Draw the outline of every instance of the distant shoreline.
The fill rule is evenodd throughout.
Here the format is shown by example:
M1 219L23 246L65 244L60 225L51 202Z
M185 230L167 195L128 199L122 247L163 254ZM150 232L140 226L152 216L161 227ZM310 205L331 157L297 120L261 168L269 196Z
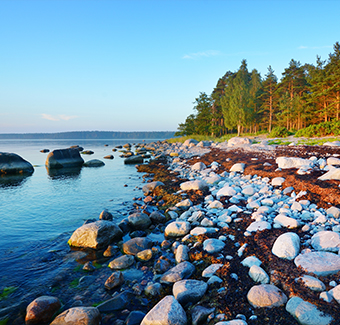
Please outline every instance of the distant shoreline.
M46 133L6 133L0 134L0 139L165 139L174 137L175 131L133 131L129 132L115 131L74 131L72 132Z

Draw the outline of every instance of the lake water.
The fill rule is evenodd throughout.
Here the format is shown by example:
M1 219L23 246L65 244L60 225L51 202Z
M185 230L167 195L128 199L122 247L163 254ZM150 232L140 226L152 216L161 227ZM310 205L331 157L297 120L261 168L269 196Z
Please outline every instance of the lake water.
M106 209L112 213L118 222L128 215L128 208L132 206L132 198L142 196L142 175L137 172L134 165L124 165L124 160L119 157L120 152L111 152L115 146L127 143L141 143L143 140L106 140L0 140L0 152L10 152L18 154L33 165L35 170L31 177L17 178L0 177L0 246L2 250L0 257L0 288L26 281L36 270L37 251L41 251L41 256L61 245L65 247L69 234L83 224L84 220L98 217L102 210ZM68 148L72 145L79 145L85 149L94 151L93 155L82 155L84 160L99 159L105 162L105 166L97 168L83 168L77 173L53 175L49 174L45 167L46 153L41 153L42 148L50 150ZM113 160L103 159L103 157L110 154L115 155Z

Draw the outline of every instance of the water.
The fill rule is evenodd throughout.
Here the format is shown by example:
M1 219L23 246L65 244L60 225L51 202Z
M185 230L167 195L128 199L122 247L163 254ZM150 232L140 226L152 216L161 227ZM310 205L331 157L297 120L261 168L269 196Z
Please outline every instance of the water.
M122 153L111 151L116 146L131 142L139 143L143 140L106 140L0 140L0 152L10 152L18 154L33 165L35 170L32 176L23 178L11 177L0 177L0 246L2 250L0 257L0 270L1 288L12 285L22 285L42 272L41 268L46 272L46 265L41 265L37 262L57 260L57 256L49 256L54 252L66 250L68 236L87 219L98 218L101 211L105 208L112 213L118 222L128 215L128 208L132 206L132 197L141 196L141 175L137 173L135 165L124 165L123 159L118 156ZM72 145L81 145L84 149L94 151L93 155L82 155L84 160L99 159L105 162L105 166L97 168L83 168L77 173L51 175L44 166L47 154L39 151L46 148L52 150L70 147ZM103 157L110 154L115 155L113 160L103 159ZM50 263L50 270L56 266Z

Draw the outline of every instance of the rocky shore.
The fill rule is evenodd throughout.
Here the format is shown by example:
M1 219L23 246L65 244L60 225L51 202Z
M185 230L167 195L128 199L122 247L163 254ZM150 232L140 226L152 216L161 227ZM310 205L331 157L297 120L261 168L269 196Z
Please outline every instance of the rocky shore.
M254 144L247 138L235 138L219 144L189 140L182 144L154 143L145 145L144 150L152 153L155 158L148 163L137 167L144 179L143 196L134 198L133 209L126 218L117 224L113 215L104 210L97 220L88 221L70 236L68 242L71 248L69 265L62 273L56 274L49 284L24 297L17 305L0 309L0 319L9 324L113 324L117 325L200 324L236 325L241 324L338 324L340 320L340 187L340 147L332 144L321 146L269 146L264 142Z

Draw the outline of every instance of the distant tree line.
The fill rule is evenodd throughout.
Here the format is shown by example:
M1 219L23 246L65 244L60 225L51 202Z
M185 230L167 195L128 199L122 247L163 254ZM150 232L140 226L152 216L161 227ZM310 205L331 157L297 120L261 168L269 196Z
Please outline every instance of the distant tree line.
M175 132L169 131L157 131L145 132L139 131L130 132L108 131L76 131L72 132L48 133L42 133L6 134L0 134L0 139L166 139L170 138L174 136Z
M299 130L313 124L332 121L338 121L340 117L340 43L336 42L327 60L322 60L318 55L315 64L307 64L301 65L300 61L291 60L288 67L283 72L280 82L270 65L267 72L263 78L255 68L249 73L246 60L242 61L239 69L235 72L227 71L218 81L210 96L202 91L194 101L194 114L189 115L184 123L180 123L176 135L189 135L196 134L218 136L237 131L238 135L242 132L255 133L261 131L271 132L274 127L284 127L288 130Z

